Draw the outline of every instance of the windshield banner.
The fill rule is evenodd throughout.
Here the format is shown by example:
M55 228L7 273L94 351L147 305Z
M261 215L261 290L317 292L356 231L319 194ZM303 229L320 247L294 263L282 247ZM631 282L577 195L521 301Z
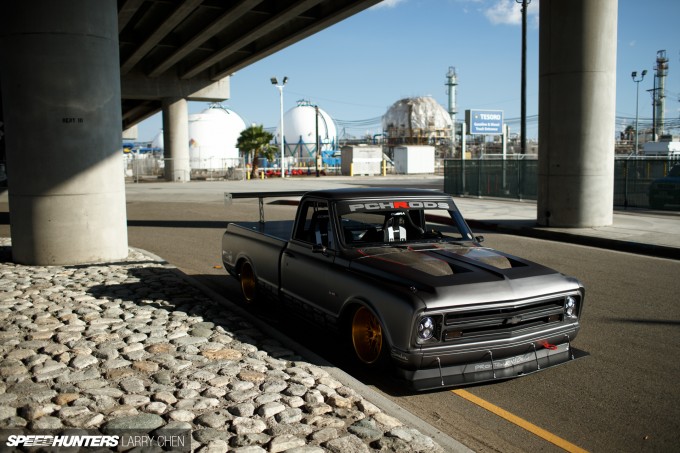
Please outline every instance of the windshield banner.
M340 214L344 214L354 212L381 211L406 210L413 209L417 210L426 209L432 209L455 210L455 205L444 200L417 200L401 201L395 200L393 201L356 201L339 203L338 210Z

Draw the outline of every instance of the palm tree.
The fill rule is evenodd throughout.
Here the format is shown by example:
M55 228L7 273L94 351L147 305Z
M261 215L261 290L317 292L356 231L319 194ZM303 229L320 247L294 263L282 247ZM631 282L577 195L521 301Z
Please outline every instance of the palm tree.
M263 125L252 125L241 132L237 142L237 146L242 153L249 155L252 153L252 166L251 177L256 179L259 163L259 158L264 157L270 160L273 159L278 148L270 143L273 139L273 134L264 130Z

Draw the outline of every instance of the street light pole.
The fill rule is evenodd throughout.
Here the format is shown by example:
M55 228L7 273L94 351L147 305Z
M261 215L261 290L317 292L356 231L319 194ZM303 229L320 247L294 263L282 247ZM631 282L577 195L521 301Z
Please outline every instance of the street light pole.
M318 105L315 105L315 120L316 142L315 170L316 177L320 177L319 163L321 159L320 143L319 126L319 109Z
M636 84L636 107L635 130L635 149L634 147L635 154L638 154L639 150L638 124L639 115L638 114L639 92L639 83L644 80L644 76L647 74L647 70L643 70L639 79L637 77L638 74L637 71L633 71L631 75L633 80Z
M270 79L272 84L278 88L280 95L280 135L281 157L281 177L285 179L285 156L284 133L284 125L283 102L283 88L288 81L288 77L284 76L280 86L276 77L273 77Z
M520 133L521 141L521 154L526 154L526 40L527 18L527 9L531 0L516 0L517 3L521 3L522 25L522 34L521 73L521 129Z

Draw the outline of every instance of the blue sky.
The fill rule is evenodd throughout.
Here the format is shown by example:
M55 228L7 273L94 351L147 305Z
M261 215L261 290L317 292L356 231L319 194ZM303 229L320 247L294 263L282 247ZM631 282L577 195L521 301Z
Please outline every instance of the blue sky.
M504 110L506 119L520 119L521 23L520 5L514 0L387 0L233 74L231 81L231 98L221 104L240 115L248 124L255 123L270 128L277 127L279 116L279 93L269 80L273 76L290 78L284 89L284 111L294 107L297 100L305 99L317 104L340 124L339 130L355 136L382 132L379 121L364 121L381 117L393 103L405 97L431 95L446 109L448 100L445 84L449 67L455 67L458 76L457 105L460 121L466 109ZM645 90L652 89L657 50L666 50L669 66L666 88L666 118L680 117L680 40L680 0L619 0L618 14L617 93L616 116L635 119L636 88L630 73L647 69L648 74L640 84L639 113L641 119L652 118L651 95ZM538 88L538 10L541 0L532 0L528 10L527 53L527 109L529 138L537 138ZM150 140L161 130L161 117L158 113L139 125L139 140ZM206 103L190 102L189 113L197 113L208 107ZM510 124L511 133L519 133L519 121ZM354 128L351 123L364 123Z

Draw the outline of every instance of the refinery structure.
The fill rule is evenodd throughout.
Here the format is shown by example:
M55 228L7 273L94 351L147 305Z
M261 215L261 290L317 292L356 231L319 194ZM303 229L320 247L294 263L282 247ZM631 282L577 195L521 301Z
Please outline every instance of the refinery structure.
M536 158L538 146L537 141L530 141L524 155L520 155L517 133L510 134L507 123L493 133L475 133L465 121L458 118L457 100L458 78L455 67L449 67L445 81L448 104L445 108L430 96L410 97L397 100L380 117L380 132L360 138L339 136L341 121L336 121L327 111L309 100L299 100L294 107L281 114L283 123L267 129L274 137L272 145L281 150L281 137L283 137L283 166L288 169L297 168L307 170L320 164L326 168L332 167L335 173L348 171L349 165L341 164L342 159L356 160L357 155L367 155L368 148L361 151L356 146L368 146L382 151L372 154L371 160L383 161L381 171L397 172L401 168L409 168L394 162L395 157L403 153L403 147L408 148L408 156L422 152L426 159L432 151L440 167L443 159L522 158ZM207 174L227 174L229 169L244 167L243 171L229 173L238 177L246 176L249 163L236 145L239 135L246 127L244 120L235 112L218 104L212 104L202 112L189 117L189 150L192 178ZM653 69L653 88L646 91L652 96L653 118L635 122L634 128L630 118L617 119L617 128L621 131L616 143L616 155L658 154L677 147L673 143L679 140L666 129L678 129L680 122L666 119L666 81L669 65L665 50L659 50L656 56L656 63ZM161 157L163 150L162 131L150 143L138 148L134 157ZM272 162L264 162L264 167L282 168L280 151ZM517 119L510 119L513 128L518 128ZM634 142L639 142L639 149L635 149ZM352 149L343 153L348 146Z
M439 145L450 143L453 127L452 119L449 113L433 98L428 96L402 99L393 104L382 117L382 128L388 146L393 146L405 144L410 145Z

